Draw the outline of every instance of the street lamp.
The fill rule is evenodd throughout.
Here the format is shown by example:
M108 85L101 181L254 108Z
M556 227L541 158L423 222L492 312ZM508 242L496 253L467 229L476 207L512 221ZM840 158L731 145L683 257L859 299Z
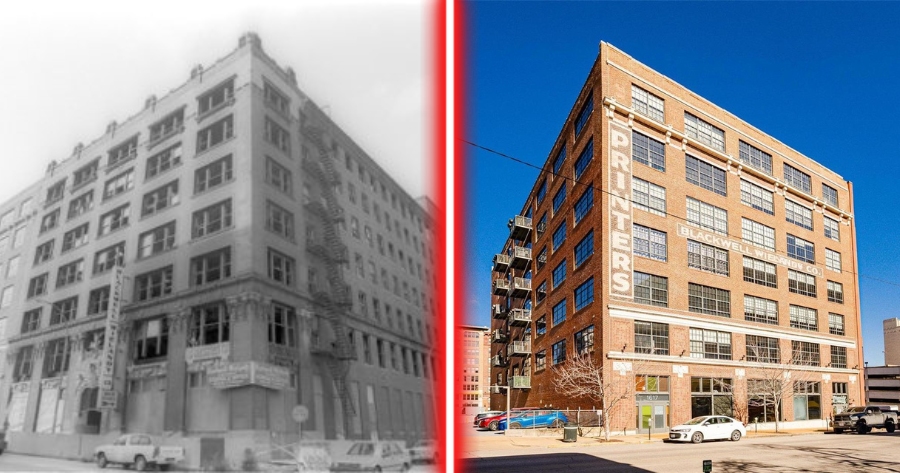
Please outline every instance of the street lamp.
M506 389L506 413L507 427L504 431L504 435L506 435L509 429L510 405L511 389L509 385L504 386L500 385L491 385L490 388L495 388L499 389L504 388ZM509 380L507 376L507 381Z

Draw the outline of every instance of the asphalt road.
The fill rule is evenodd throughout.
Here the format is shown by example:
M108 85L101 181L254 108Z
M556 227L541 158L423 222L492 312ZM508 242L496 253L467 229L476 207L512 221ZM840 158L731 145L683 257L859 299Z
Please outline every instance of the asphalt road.
M517 473L536 472L545 473L558 471L698 473L702 471L703 460L712 460L712 473L765 473L788 472L814 473L827 472L900 472L900 456L897 452L900 445L900 434L873 433L867 435L845 434L822 434L775 437L745 438L738 442L718 441L700 444L680 443L615 444L586 447L540 448L513 448L501 450L480 453L481 457L464 460L466 472L500 472L513 471Z

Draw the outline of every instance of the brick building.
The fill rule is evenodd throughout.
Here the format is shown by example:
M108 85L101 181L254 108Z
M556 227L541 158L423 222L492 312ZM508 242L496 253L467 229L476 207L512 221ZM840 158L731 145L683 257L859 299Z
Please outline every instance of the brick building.
M511 406L602 409L596 402L572 398L553 388L554 368L579 355L590 356L602 370L611 391L628 398L608 413L613 430L661 430L700 414L726 414L766 423L774 419L773 395L764 386L767 379L787 380L781 418L799 425L820 425L833 411L863 399L862 354L852 184L833 172L606 43L601 43L599 55L521 210L509 220L510 236L494 259L492 329L499 334L492 347L492 383L511 386ZM504 408L506 393L492 395L492 408Z
M489 359L491 347L489 327L466 325L460 325L457 329L457 336L461 343L461 347L463 351L455 378L458 386L457 397L454 408L456 412L467 418L483 411L489 402L489 382L490 370Z
M161 98L149 97L142 109L122 123L111 122L103 135L87 145L78 144L70 158L49 164L45 177L0 207L0 315L9 335L0 414L9 424L10 450L28 453L84 457L98 444L121 432L145 432L179 440L187 449L189 467L213 465L219 456L239 463L247 446L262 452L297 440L298 426L290 414L298 403L309 407L309 419L302 424L304 439L379 438L410 440L432 436L435 322L427 315L434 309L430 201L411 197L298 87L294 70L281 67L263 51L260 39L252 32L241 37L237 48L208 67L197 66L190 71L190 79Z

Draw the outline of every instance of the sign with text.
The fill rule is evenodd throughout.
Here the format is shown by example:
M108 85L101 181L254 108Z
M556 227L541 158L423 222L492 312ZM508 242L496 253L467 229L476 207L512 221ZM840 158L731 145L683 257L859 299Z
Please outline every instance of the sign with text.
M210 386L219 389L227 389L250 385L255 385L270 389L277 390L287 389L290 385L290 372L286 368L261 362L247 361L225 363L207 368L207 376Z
M632 263L633 249L632 222L632 155L631 132L629 126L610 119L609 154L608 158L610 227L610 291L611 295L629 299L633 298L633 267Z
M113 380L119 327L121 320L121 301L124 279L124 268L118 264L112 270L110 295L108 307L104 337L104 342L99 377L99 382L101 393L100 399L115 397ZM103 401L99 407L103 407Z

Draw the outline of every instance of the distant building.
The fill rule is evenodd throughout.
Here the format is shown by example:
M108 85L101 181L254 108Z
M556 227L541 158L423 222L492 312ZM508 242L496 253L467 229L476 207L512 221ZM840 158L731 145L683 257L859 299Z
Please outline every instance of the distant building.
M485 327L466 325L462 325L458 327L457 335L462 345L462 355L459 359L457 372L454 377L460 387L455 404L455 412L464 416L471 416L483 411L485 405L489 405L489 365L488 361L490 354L489 329Z
M884 362L886 366L900 366L900 319L896 318L891 318L883 320L884 344Z
M900 366L895 365L893 366L871 367L866 367L866 379L868 396L869 396L868 404L883 404L900 406Z

